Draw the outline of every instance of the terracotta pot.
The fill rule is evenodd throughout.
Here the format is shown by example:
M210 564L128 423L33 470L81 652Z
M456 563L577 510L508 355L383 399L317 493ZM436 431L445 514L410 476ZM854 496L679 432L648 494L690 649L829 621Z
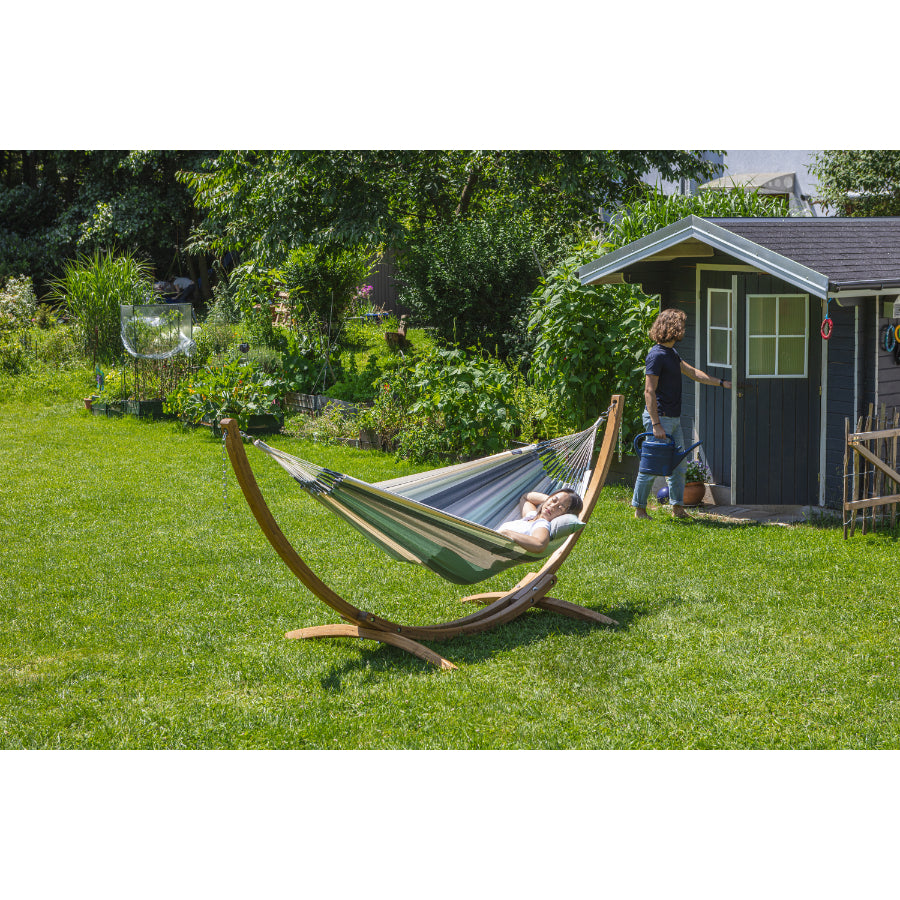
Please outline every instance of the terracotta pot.
M702 482L690 482L685 484L684 493L684 506L692 507L701 505L705 494L705 484Z

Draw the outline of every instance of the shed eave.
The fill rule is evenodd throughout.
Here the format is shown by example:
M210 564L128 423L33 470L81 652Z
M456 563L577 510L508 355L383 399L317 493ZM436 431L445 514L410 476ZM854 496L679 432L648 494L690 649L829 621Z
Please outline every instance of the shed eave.
M838 296L848 294L858 295L888 293L900 291L900 278L888 279L882 279L864 280L852 282L836 283L832 281L829 285L829 296Z
M637 262L652 261L652 257L690 238L696 239L744 263L750 264L820 298L828 296L829 284L828 277L791 259L761 246L705 219L691 215L580 268L577 273L582 285L594 283Z

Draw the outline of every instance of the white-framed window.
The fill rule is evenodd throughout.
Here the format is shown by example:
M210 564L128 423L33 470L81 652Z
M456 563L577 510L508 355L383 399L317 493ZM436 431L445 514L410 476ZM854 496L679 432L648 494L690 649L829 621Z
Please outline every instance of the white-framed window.
M807 377L809 322L809 308L808 295L747 295L747 376L753 378L776 378Z
M731 368L732 320L732 290L712 288L708 290L707 303L707 365L727 368Z

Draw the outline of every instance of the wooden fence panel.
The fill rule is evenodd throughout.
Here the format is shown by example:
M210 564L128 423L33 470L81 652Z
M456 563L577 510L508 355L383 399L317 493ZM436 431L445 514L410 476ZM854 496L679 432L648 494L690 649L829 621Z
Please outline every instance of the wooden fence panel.
M900 437L900 413L895 409L889 414L883 404L878 414L870 404L867 417L858 417L855 432L850 433L850 420L845 418L845 449L843 471L843 533L845 538L854 535L859 518L863 534L879 526L895 528L897 521L897 505L900 501L900 474L897 470L898 460L898 441Z

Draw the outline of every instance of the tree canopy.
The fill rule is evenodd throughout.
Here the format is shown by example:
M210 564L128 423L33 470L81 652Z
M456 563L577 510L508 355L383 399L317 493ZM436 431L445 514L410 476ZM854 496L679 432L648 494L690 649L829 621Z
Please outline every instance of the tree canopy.
M702 151L595 150L591 151L330 151L222 152L201 171L183 175L206 219L197 233L197 245L220 252L239 250L270 266L289 249L306 244L398 244L404 235L430 223L478 214L501 206L553 222L558 229L569 230L577 223L599 222L600 209L620 202L654 168L665 179L709 177L713 164L703 160Z
M819 184L819 201L827 208L835 211L838 215L859 217L900 215L900 150L825 150L817 154L809 170L817 176Z
M29 274L44 284L61 273L67 259L99 249L128 249L154 261L159 277L167 275L188 237L195 215L193 200L187 188L176 179L176 171L197 168L208 153L175 151L0 151L0 274Z

